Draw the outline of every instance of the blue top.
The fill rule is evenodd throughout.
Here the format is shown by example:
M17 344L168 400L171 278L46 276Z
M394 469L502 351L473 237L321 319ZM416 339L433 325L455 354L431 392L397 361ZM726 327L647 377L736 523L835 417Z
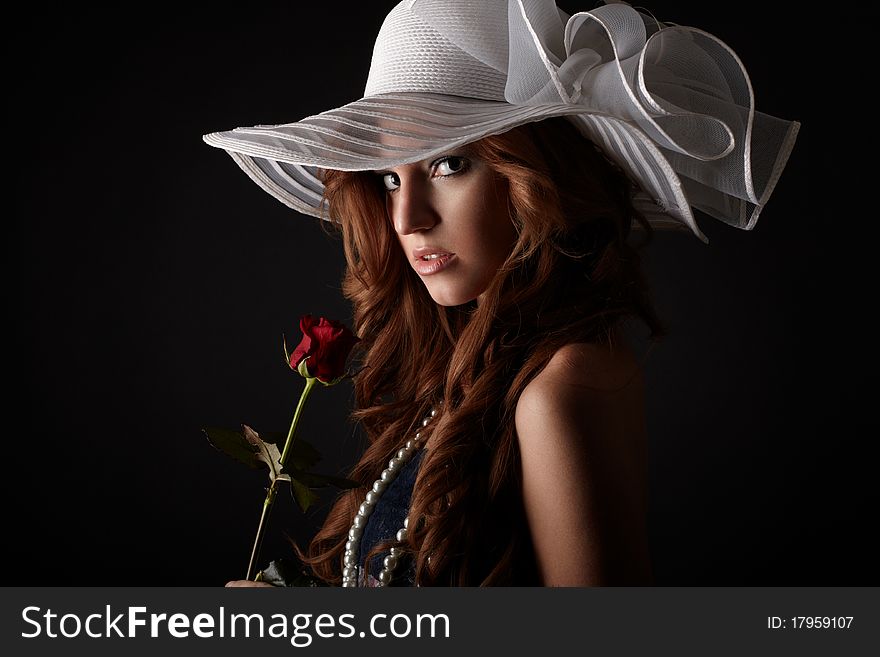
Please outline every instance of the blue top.
M366 555L373 546L379 542L395 536L402 526L408 514L413 487L425 449L421 447L398 473L396 477L380 496L364 528L359 547L358 564L362 563ZM396 586L414 586L414 561L410 558L400 560L393 573L392 584ZM369 566L369 573L365 579L362 574L358 586L378 586L384 558L390 552L384 551L371 559Z

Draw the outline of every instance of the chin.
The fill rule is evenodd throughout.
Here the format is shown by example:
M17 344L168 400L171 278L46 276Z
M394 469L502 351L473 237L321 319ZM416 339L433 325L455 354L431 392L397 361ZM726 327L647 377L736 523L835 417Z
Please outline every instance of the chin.
M468 303L476 299L478 295L474 293L469 293L458 290L441 289L435 290L428 287L429 293L434 301L440 306L451 307L463 305Z
M453 307L463 305L467 303L473 299L468 299L460 301L451 301L445 297L442 298L432 297L436 303L440 306L449 307Z

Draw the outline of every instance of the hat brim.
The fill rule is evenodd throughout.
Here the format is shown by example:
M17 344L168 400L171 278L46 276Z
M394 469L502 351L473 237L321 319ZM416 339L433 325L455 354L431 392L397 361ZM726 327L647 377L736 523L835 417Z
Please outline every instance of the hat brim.
M567 116L598 146L629 175L639 190L632 202L658 230L686 229L708 244L708 240L696 224L691 208L696 202L686 194L681 180L661 150L634 124L577 105L565 104L515 106L508 103L436 94L410 92L369 96L293 123L278 125L262 125L203 135L205 143L225 150L260 187L283 203L300 212L328 220L327 208L322 208L323 189L319 169L355 171L388 169L438 155L487 136L504 132L519 125L555 116Z

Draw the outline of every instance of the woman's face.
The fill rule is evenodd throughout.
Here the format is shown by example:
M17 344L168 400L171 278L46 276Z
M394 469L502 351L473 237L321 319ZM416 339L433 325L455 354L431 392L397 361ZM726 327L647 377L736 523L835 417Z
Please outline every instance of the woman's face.
M385 189L387 210L405 257L424 283L435 302L443 306L457 306L480 297L508 256L517 238L517 233L508 209L507 185L488 165L477 157L469 145L426 160L378 172Z

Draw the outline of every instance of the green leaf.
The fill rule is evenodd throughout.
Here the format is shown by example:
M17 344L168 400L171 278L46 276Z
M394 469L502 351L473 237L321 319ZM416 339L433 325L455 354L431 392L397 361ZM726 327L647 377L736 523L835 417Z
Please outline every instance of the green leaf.
M263 441L257 432L247 425L242 425L245 439L254 447L254 455L257 460L262 462L268 466L270 482L274 482L276 479L289 480L289 475L283 474L280 461L281 454L277 446L273 443Z
M269 562L268 566L259 573L260 580L278 587L297 587L302 586L311 587L326 586L326 584L308 574L304 565L296 558L283 558Z
M293 440L288 457L288 465L301 470L307 470L319 462L322 458L321 453L312 445L302 438L295 436ZM265 432L263 435L265 439L278 445L283 445L286 440L287 434L283 434L276 432Z
M291 484L291 492L300 509L305 513L312 504L320 498L311 489L325 487L331 484L340 488L353 488L359 486L359 482L340 477L307 472L288 466L282 470L284 475L288 476Z
M301 510L304 514L309 509L311 505L319 499L318 495L313 492L309 487L302 483L291 478L288 478L291 485L291 492L294 499Z
M253 446L244 436L241 432L212 427L203 429L204 432L210 444L216 449L221 451L247 466L252 468L256 468L260 467L260 463L256 456Z
M234 431L217 427L208 427L202 430L212 447L250 468L260 468L265 461L256 457L260 450L256 445L246 438L242 431ZM308 441L294 437L288 457L288 468L305 471L321 461L321 453ZM275 431L267 431L258 437L263 444L271 443L277 446L283 445L288 434Z

